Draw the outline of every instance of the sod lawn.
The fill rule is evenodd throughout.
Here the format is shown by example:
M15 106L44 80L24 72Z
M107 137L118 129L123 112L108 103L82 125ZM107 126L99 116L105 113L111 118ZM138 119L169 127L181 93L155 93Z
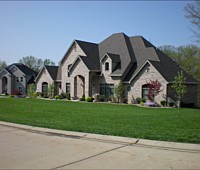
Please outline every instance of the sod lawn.
M120 136L144 139L149 139L165 141L171 141L189 143L200 143L200 109L191 109L181 108L179 112L177 108L146 108L129 105L125 105L101 103L95 103L79 102L33 99L9 98L0 98L0 120L3 121L35 126L55 129L102 134Z

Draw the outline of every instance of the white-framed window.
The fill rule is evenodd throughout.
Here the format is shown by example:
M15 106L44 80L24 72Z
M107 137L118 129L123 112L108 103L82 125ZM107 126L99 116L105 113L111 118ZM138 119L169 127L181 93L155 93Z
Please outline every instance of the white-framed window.
M21 80L22 83L23 81L23 77L22 76L20 80Z
M19 77L16 77L16 81L19 82Z

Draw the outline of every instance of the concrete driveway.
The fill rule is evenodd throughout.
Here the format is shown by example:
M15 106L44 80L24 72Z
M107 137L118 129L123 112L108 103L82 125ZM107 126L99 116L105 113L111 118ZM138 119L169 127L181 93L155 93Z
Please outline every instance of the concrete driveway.
M146 140L141 140L130 138L126 138L92 134L72 132L55 130L14 124L10 123L0 122L0 169L200 169L200 145L175 143L171 142L162 142Z

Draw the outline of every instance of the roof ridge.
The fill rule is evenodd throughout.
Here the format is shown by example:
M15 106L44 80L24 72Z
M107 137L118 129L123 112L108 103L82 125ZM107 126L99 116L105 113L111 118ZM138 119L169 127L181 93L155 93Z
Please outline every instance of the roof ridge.
M78 44L78 42L91 44L96 45L98 45L98 43L94 43L92 42L86 41L75 39L74 42L75 40Z

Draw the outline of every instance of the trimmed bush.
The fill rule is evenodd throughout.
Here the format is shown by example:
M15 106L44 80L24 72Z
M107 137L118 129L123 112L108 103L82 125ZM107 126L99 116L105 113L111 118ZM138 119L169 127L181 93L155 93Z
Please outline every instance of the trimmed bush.
M35 98L43 95L42 94L41 92L40 92L36 92L33 94Z
M82 101L85 101L85 95L81 95L83 96L78 100Z
M93 102L94 99L91 97L87 97L86 100L86 102Z
M140 103L141 98L137 97L135 100L137 104L141 104Z
M57 95L54 97L57 101L57 99L61 99L61 96L59 95Z
M144 98L140 98L140 104L141 102L145 103L146 101L146 99Z
M100 95L99 97L99 101L102 102L106 101L106 96L104 95Z
M165 100L161 100L163 101L160 101L161 106L165 106L166 105L166 101Z
M71 100L71 96L70 93L66 93L66 98L69 100Z
M128 99L123 99L123 103L126 104L128 103Z
M66 93L62 92L61 93L60 95L62 99L65 99L67 97Z
M174 106L174 103L173 102L169 102L169 106L172 107Z

